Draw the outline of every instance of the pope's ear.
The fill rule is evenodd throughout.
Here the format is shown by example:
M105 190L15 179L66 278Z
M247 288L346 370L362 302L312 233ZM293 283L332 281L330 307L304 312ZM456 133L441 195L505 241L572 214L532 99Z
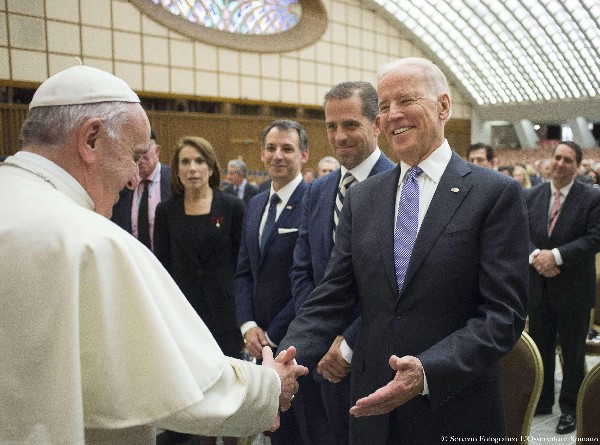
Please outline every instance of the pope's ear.
M90 118L81 125L77 134L77 145L80 156L85 163L88 164L95 162L99 154L100 149L99 145L99 141L102 128L102 121L97 118Z

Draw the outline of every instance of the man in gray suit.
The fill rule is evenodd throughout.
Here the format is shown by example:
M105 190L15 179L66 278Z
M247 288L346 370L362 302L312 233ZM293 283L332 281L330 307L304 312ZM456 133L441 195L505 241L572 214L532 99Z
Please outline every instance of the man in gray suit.
M352 358L352 378L351 439L353 444L438 444L453 437L479 442L504 438L505 432L499 360L518 340L524 326L527 289L527 247L529 242L524 196L519 184L502 174L466 162L451 149L444 137L444 127L450 113L449 87L443 72L428 60L409 57L382 67L377 80L381 128L400 161L396 168L369 178L353 187L347 192L335 237L335 244L324 278L301 307L279 348L298 343L298 361L313 369L338 333L346 329L357 304L363 318Z

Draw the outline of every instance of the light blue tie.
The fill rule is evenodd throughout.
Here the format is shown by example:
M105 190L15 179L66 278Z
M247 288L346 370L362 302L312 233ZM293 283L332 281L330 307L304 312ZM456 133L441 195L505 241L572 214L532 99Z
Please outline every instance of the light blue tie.
M398 291L399 293L402 288L418 229L419 203L419 188L417 177L422 173L422 169L417 166L413 166L407 171L399 202L396 226L394 234L394 258Z
M263 230L260 242L260 250L262 255L262 251L263 252L266 242L269 237L275 226L276 218L276 207L280 200L279 196L276 193L271 196L270 201L267 217Z

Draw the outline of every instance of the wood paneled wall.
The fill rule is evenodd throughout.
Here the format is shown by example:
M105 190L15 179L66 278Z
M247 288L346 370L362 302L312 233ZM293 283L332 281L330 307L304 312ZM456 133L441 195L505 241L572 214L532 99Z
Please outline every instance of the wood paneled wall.
M270 116L255 116L180 112L149 111L147 113L152 126L157 133L158 142L161 146L161 162L169 164L176 142L180 137L188 135L202 136L211 142L217 154L221 169L225 170L227 161L241 156L251 170L260 171L265 169L260 160L260 136L264 127L277 117ZM27 105L0 104L0 155L11 155L20 149L20 128L27 115ZM305 127L308 135L310 155L307 167L315 168L320 158L332 154L327 140L324 121L317 119L297 118L296 120ZM464 156L470 142L470 120L452 120L446 124L446 134L451 146ZM396 158L385 139L382 135L379 140L381 149L395 162Z

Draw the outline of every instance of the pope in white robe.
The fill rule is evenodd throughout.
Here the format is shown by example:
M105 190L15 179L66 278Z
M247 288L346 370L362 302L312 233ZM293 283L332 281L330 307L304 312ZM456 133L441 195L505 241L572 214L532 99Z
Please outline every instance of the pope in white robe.
M23 150L0 165L0 438L0 444L154 444L155 427L210 436L244 436L267 430L276 422L282 383L274 370L224 356L209 331L154 255L132 236L95 211L95 204L83 185L64 169L45 157Z

